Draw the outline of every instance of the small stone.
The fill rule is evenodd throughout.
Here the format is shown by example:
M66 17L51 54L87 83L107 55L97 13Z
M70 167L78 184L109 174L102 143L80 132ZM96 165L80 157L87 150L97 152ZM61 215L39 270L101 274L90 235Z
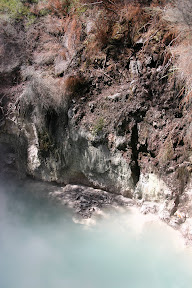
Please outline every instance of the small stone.
M144 202L144 203L141 208L140 211L142 214L146 214L150 213L154 214L156 213L158 209L157 210L157 205L154 203L149 202L149 203Z
M183 212L179 212L181 211L177 210L174 215L176 216L176 220L178 224L181 224L185 222L186 220L186 214Z
M73 109L69 109L67 113L68 114L68 118L71 119L73 118L74 114L74 113Z
M158 125L156 121L153 121L153 126L155 129L159 126Z
M168 210L164 209L165 210L161 210L159 214L159 218L164 221L168 223L169 221L170 223L170 212Z
M156 62L157 62L158 58L158 54L156 53L154 53L153 56L153 61Z
M157 71L158 73L162 71L164 69L162 68L164 67L160 66L156 69L156 73Z
M133 86L131 90L133 94L134 93L135 93L137 86L135 86L137 85Z
M169 223L169 225L175 229L178 229L180 222L179 224L176 217L172 217Z
M119 150L125 150L126 146L127 146L126 139L125 137L121 136L117 136L115 140L115 147Z
M114 101L115 102L119 101L122 96L123 95L119 92L120 93L116 93L107 97L108 99Z
M145 65L147 66L151 64L152 60L152 56L148 56L145 61Z
M141 38L135 43L138 44L144 44L145 42L143 38Z
M133 60L133 58L130 62L129 69L130 69L130 73L133 75L139 75L140 72L141 74L142 66L141 61L137 60Z
M92 103L90 103L89 106L91 112L93 113L95 109L95 105Z

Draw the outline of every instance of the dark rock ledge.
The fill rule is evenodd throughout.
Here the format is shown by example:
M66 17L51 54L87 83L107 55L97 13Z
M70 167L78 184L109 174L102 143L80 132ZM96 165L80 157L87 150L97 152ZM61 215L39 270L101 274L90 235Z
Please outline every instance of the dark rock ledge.
M52 201L70 208L74 211L74 221L80 223L88 223L84 220L90 219L96 215L101 214L107 208L127 208L132 206L137 207L140 212L145 215L148 214L155 214L161 220L166 223L174 229L179 230L184 238L187 245L192 245L192 240L191 217L188 215L186 207L186 211L179 209L172 215L170 215L170 210L174 204L170 206L170 202L164 203L160 203L148 201L130 199L123 196L114 194L98 189L81 185L71 185L69 184L64 187L59 187L55 186L54 189L49 190L48 194L48 198Z
M119 207L133 206L136 202L134 200L126 198L120 195L116 195L102 190L84 186L82 185L71 185L69 184L64 187L58 189L49 193L49 198L52 200L67 206L73 209L76 215L81 217L85 219L89 218L99 211L103 208L110 207L110 206Z

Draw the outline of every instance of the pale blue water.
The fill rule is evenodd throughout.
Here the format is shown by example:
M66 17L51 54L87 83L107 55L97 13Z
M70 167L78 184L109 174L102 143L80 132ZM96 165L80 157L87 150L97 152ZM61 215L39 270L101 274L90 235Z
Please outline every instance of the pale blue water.
M35 198L27 191L23 192L21 187L17 187L10 193L10 188L2 188L0 194L0 288L142 288L192 288L192 256L190 250L177 248L176 242L177 235L165 226L158 223L141 223L143 218L137 217L130 211L106 211L108 217L98 219L97 224L88 228L82 225L73 223L71 211L48 203L44 200Z

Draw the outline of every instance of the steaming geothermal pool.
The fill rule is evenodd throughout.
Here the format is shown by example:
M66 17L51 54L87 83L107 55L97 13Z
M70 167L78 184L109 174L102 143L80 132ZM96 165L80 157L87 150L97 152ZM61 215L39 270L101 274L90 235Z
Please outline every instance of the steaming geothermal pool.
M22 185L14 186L6 185L10 187L1 187L0 198L0 288L142 288L192 288L192 256L191 249L183 247L181 239L175 231L158 221L151 221L149 216L143 216L130 209L119 211L112 209L105 212L105 216L97 219L96 225L88 227L84 225L76 224L72 221L72 212L65 208L48 203L45 199L38 199L29 191L23 191Z

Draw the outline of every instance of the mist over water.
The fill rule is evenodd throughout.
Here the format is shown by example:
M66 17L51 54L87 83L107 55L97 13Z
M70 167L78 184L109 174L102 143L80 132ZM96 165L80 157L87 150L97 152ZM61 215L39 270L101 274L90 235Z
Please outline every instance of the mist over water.
M14 183L7 185L1 185L0 190L0 288L105 288L153 288L185 288L192 287L192 256L191 249L183 249L177 233L165 225L157 221L146 221L146 218L130 210L119 210L111 209L105 212L105 216L97 219L96 225L88 227L80 224L75 224L72 220L73 214L69 209L49 203L45 198L36 196L24 186ZM36 184L33 189L38 189Z

